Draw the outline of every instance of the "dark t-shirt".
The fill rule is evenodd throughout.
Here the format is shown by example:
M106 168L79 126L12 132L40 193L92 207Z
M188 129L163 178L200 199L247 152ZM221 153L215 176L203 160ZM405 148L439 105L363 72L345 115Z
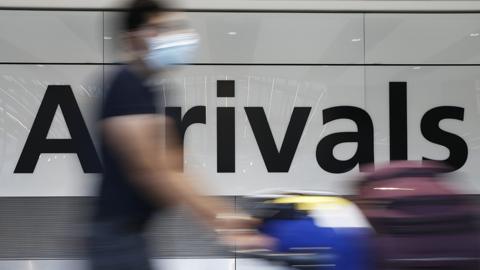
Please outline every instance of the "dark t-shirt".
M103 173L97 207L96 216L99 219L132 219L147 220L156 208L136 186L127 177L125 170L121 165L117 155L105 144L105 139L101 134L101 153L103 161ZM156 104L162 104L156 102L156 96L151 87L147 86L145 80L135 73L128 67L124 67L114 76L110 86L105 93L103 106L101 111L100 120L104 120L110 117L140 114L158 114L160 111Z

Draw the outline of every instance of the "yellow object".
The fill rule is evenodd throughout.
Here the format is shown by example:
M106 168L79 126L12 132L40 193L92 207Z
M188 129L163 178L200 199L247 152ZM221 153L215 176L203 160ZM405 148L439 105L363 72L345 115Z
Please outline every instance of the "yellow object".
M285 197L277 198L269 202L280 204L294 204L296 209L303 211L309 211L317 209L332 209L339 208L351 205L352 203L344 198L331 196L309 196L300 195L296 196L289 196Z

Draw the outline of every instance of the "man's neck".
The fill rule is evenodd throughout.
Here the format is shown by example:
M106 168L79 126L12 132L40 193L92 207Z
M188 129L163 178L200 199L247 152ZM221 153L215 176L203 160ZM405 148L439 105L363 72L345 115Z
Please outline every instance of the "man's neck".
M143 61L139 60L135 60L131 62L130 61L129 65L135 73L136 73L142 78L146 80L150 78L158 72L152 70L147 67Z

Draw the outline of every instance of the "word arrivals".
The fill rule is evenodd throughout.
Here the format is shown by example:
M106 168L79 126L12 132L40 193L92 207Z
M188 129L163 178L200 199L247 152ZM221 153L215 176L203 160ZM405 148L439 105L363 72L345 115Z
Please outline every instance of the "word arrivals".
M85 173L101 173L101 164L70 86L66 85L60 86L48 86L48 87L16 167L14 173L33 173L39 157L42 153L76 153ZM357 127L356 131L335 133L326 136L319 141L315 148L317 164L324 170L331 173L345 173L359 165L360 171L365 170L366 165L374 162L374 128L370 115L363 109L352 106L335 106L323 110L323 125L337 120L346 119L353 121ZM289 170L311 111L311 107L294 107L281 146L277 148L264 107L243 107L267 170L272 173L285 173ZM420 128L424 138L433 143L446 147L450 152L449 157L442 161L450 165L452 171L459 169L465 164L468 156L468 146L461 137L440 128L439 123L445 119L464 120L464 108L452 106L439 106L429 110L422 116ZM389 82L390 160L404 160L408 159L407 120L407 82ZM235 126L236 107L217 107L216 111L217 123L217 173L230 173L235 172L236 153L235 140L236 133ZM194 124L207 124L206 106L194 106L183 113L181 107L166 107L166 114L175 119L183 142L187 128ZM47 135L58 106L61 108L68 128L71 135L71 139L48 139ZM339 160L334 157L333 150L339 143L357 143L356 152L348 160ZM235 80L218 80L217 85L217 98L235 98ZM426 156L422 160L432 160Z

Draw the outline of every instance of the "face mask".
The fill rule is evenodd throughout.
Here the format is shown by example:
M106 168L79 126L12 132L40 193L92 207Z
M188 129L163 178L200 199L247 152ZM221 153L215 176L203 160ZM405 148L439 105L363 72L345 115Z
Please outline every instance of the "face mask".
M147 40L149 50L147 54L144 58L146 65L153 70L158 70L173 64L182 64L187 63L192 60L199 41L198 35L194 33L190 33L186 34L178 34L166 36L158 36Z

